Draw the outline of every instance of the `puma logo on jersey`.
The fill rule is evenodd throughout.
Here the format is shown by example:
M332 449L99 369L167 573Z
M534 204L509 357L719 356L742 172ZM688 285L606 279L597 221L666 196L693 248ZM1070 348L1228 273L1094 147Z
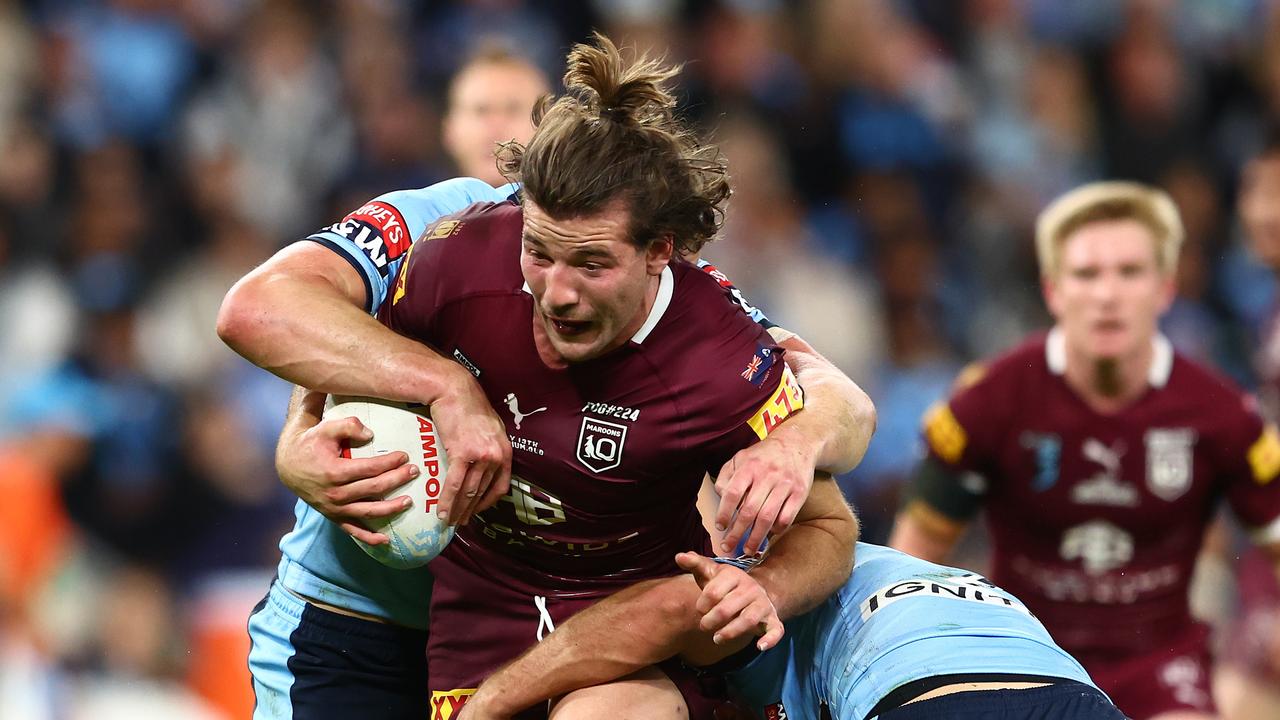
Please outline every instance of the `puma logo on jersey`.
M537 408L527 413L520 412L517 396L513 393L508 393L504 400L514 419L514 426L516 430L521 429L521 424L523 420L537 413L547 410L546 407Z

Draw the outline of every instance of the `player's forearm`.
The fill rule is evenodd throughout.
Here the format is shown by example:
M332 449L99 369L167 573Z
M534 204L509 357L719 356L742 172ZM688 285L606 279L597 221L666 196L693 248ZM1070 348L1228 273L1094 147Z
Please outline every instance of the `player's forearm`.
M460 367L425 346L387 329L324 278L267 270L251 273L230 290L219 313L218 332L225 342L248 360L289 381L327 393L372 396L396 400L429 403L442 394L447 384L457 380Z
M766 589L781 619L785 621L815 608L846 582L853 568L855 544L859 533L857 520L843 499L833 479L826 477L815 480L810 499L795 526L774 541L763 562L751 572L752 577Z
M638 584L625 589L575 615L511 663L491 675L468 702L481 717L506 717L542 701L582 688L621 678L676 654L697 629L698 617L693 608L700 592L691 575L683 575Z
M774 328L775 337L781 337L780 345L787 350L786 360L805 392L805 411L791 418L773 433L783 433L781 440L807 444L813 456L814 466L821 471L838 474L852 470L863 458L875 429L876 415L873 403L861 388L802 339L779 328Z

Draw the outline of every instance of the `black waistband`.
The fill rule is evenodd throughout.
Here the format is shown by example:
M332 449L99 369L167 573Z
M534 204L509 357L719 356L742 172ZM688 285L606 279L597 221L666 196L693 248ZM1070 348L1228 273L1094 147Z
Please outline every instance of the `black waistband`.
M992 682L1011 683L1039 683L1056 684L1068 681L1062 677L1004 673L963 673L959 674L936 675L909 682L896 688L881 699L865 717L870 718L898 708L921 695L944 686L961 683L988 683Z

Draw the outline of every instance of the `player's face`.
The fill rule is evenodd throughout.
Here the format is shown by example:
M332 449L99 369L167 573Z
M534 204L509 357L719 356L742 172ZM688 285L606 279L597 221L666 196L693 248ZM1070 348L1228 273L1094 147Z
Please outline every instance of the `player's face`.
M1061 242L1058 275L1045 281L1045 294L1050 309L1064 333L1069 349L1091 360L1118 359L1140 353L1149 345L1157 330L1158 319L1172 302L1174 287L1173 276L1161 273L1157 259L1156 240L1146 226L1134 220L1110 220L1091 223L1081 227Z
M451 89L449 110L444 120L444 143L462 175L479 178L496 186L507 182L497 171L495 157L496 144L513 140L526 145L532 136L534 129L531 118L532 109L539 98L548 91L545 81L535 68L519 63L503 62L478 64L465 70L455 79Z
M630 213L624 205L616 202L600 213L568 218L551 218L526 197L525 201L521 269L535 299L535 330L562 362L582 362L599 356L624 344L643 325L657 280L671 256L671 242L655 241L643 250L629 241Z
M1280 272L1280 152L1273 152L1252 161L1245 170L1239 202L1239 209L1251 250L1261 261L1273 270Z

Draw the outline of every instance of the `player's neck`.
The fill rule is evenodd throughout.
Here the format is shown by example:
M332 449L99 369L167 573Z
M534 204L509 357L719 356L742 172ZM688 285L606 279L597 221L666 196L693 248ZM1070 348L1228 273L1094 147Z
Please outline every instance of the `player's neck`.
M1064 378L1068 385L1092 409L1101 414L1113 414L1126 408L1143 395L1150 386L1149 380L1155 353L1152 343L1145 343L1131 354L1112 359L1102 360L1091 357L1067 347L1067 362Z

